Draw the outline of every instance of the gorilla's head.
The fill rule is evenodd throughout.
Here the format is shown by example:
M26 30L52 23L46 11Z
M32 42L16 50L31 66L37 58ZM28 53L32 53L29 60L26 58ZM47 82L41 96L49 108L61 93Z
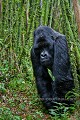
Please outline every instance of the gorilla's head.
M43 30L40 29L38 30L37 31L38 36L35 36L36 32L35 30L34 35L35 37L36 41L35 39L34 49L35 55L38 57L40 64L46 67L50 67L49 68L52 66L53 62L54 55L54 51L53 46L54 48L54 43L52 42L54 42L51 38L50 36L46 36Z
M34 32L34 41L32 51L34 52L32 53L37 63L38 64L42 66L50 69L51 70L52 68L52 72L56 75L54 76L66 76L68 72L68 70L70 66L69 60L68 51L67 43L65 35L60 34L60 33L55 31L55 30L52 29L47 26L41 26L37 28Z

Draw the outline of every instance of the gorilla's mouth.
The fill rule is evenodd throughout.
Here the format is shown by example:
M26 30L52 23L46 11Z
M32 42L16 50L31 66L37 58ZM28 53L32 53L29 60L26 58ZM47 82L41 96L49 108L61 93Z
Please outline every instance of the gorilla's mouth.
M47 62L48 61L49 63L49 58L43 58L45 59L40 59L41 62Z
M40 60L40 61L42 65L47 66L51 65L50 64L50 60L47 58L43 59Z

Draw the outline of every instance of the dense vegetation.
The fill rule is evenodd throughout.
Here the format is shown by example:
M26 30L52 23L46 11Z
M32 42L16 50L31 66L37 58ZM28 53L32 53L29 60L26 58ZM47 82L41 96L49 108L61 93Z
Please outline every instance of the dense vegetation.
M37 0L4 0L0 1L0 120L38 120L52 120L50 119L57 120L78 120L80 116L79 115L80 100L79 96L80 70L80 40L78 36L77 25L75 19L72 2L69 0L41 0L43 1ZM54 112L56 111L51 111L54 116L55 117L51 117L51 116L47 114L47 112L38 98L34 79L30 57L30 52L33 41L33 32L40 24L45 25L47 25L51 27L57 31L66 35L68 42L70 58L75 85L75 93L77 101L76 100L76 105L71 107L70 110L74 110L71 116L70 115L69 111L67 112L68 108L64 108L64 113L59 117L57 113ZM60 106L63 107L65 106Z

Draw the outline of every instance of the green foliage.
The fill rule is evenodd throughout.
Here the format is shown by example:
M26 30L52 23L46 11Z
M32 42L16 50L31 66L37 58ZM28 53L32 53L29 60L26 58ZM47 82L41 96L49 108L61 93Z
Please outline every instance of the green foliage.
M5 94L6 93L6 89L5 88L4 83L0 83L0 94Z
M50 110L52 115L53 113L54 117L48 116L43 113L45 111L39 99L37 95L36 88L33 75L32 66L30 59L30 52L33 41L33 32L42 22L42 25L47 25L60 32L66 35L68 42L70 58L72 69L73 74L75 82L76 90L77 91L79 87L80 75L80 40L78 39L77 30L77 26L74 17L73 9L68 2L68 0L57 0L59 1L53 0L42 0L42 6L40 6L40 0L23 0L25 1L19 0L2 0L2 7L0 23L0 94L1 99L0 103L3 107L0 108L0 120L20 120L25 119L29 120L36 119L40 120L44 119L65 120L69 120L67 109L61 105L60 109L64 108L64 111L62 115L61 113L61 119L59 116L54 110ZM49 70L49 74L54 81L56 79L53 77L51 72ZM79 110L79 99L78 100L76 103ZM79 96L79 92L75 92L77 97L78 98L79 98ZM72 107L73 110L76 107ZM16 114L14 109L14 108L16 109ZM19 114L18 112L20 112L20 116ZM3 106L8 106L6 107Z
M55 78L52 74L50 70L48 68L48 72L53 81L55 80Z
M18 78L14 77L13 80L12 79L9 83L9 88L14 89L21 91L27 90L26 89L26 84L23 78L20 78L16 77Z
M2 107L4 108L0 108L0 120L22 120L20 116L17 116L13 115L10 109L6 107Z
M33 119L31 115L29 115L25 118L28 120L32 120Z
M55 103L59 106L57 106L56 105L54 109L50 109L49 112L53 117L54 115L53 119L54 117L54 120L70 120L69 115L73 110L74 112L75 107L74 109L74 106L68 107L63 104L59 103Z
M76 31L74 26L75 22L74 24L74 19L72 18L73 14L71 11L70 7L69 6L68 0L63 0L59 3L61 4L61 8L63 16L62 20L63 18L63 22L62 27L63 25L64 35L65 33L68 41L69 49L69 50L71 65L73 74L75 86L76 90L79 91L79 80L77 75L78 73L77 72L77 63L79 65L79 61L78 63L75 61L78 61L77 56L76 58L77 54L79 58L80 52L78 48L77 43L78 35L74 32ZM75 55L76 52L76 57ZM78 66L79 68L80 66Z

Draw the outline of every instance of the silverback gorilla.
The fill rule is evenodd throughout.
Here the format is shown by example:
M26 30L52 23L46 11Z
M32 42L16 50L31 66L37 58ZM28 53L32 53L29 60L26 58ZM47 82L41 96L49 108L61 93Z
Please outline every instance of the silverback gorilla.
M31 59L33 67L34 75L36 79L36 82L38 93L44 105L47 109L52 109L54 107L55 103L55 102L62 103L70 104L72 101L70 100L66 100L65 97L66 93L74 88L74 82L72 78L70 66L70 64L68 52L67 42L65 36L51 29L50 27L46 26L39 26L34 32L34 43L31 52ZM53 76L54 76L55 79L54 82L48 72L48 68L51 71Z

